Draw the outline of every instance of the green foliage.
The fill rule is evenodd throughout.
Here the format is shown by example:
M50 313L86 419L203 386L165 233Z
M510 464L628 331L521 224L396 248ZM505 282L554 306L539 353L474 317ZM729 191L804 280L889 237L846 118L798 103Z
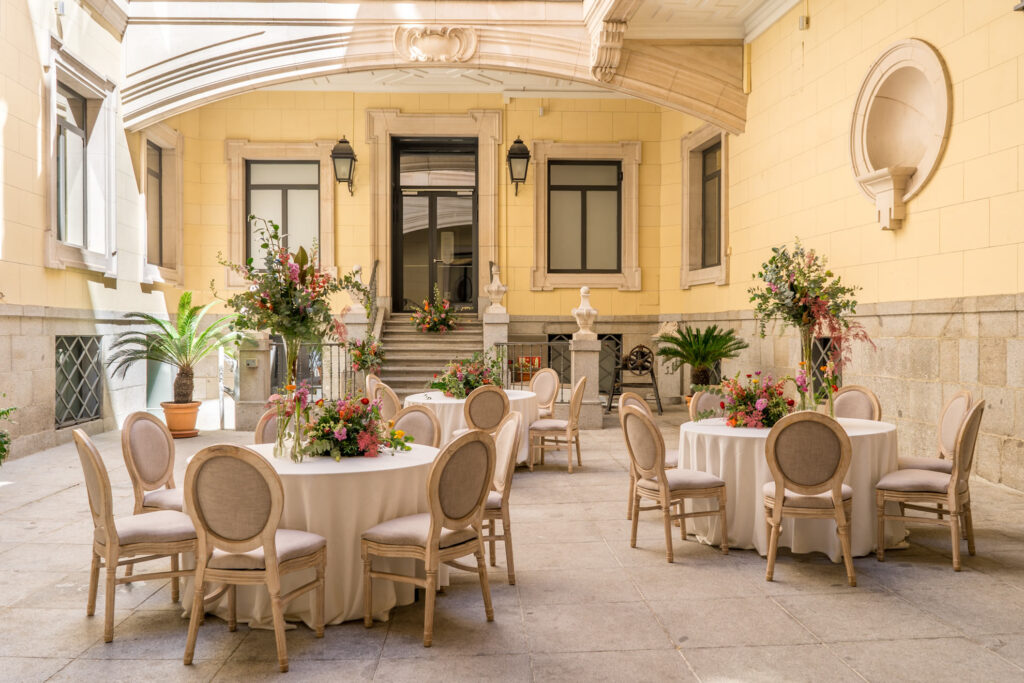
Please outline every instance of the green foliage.
M748 343L738 337L733 329L724 330L715 325L708 326L703 331L688 325L672 333L660 335L658 339L659 347L656 354L670 361L669 372L674 372L683 365L690 365L695 372L711 370L718 361L737 357L742 350L748 348Z
M428 386L433 389L443 392L447 397L464 398L479 386L490 385L501 387L502 357L501 353L489 351L485 353L477 352L471 358L452 361L447 364L440 375L436 374Z
M432 332L445 333L456 329L458 321L454 313L450 308L450 301L442 298L438 287L435 283L433 290L433 301L424 300L422 309L417 308L410 317L411 323L422 332Z
M111 346L107 364L112 370L114 375L123 377L134 363L144 361L154 361L178 368L179 376L175 381L175 402L191 402L192 373L197 363L217 349L237 342L240 336L230 328L236 316L230 315L220 317L202 331L198 329L203 317L216 302L211 302L203 306L192 306L192 292L185 291L179 299L176 318L173 322L161 319L148 313L134 312L125 315L124 319L132 324L152 326L157 329L147 331L131 330L118 334ZM188 397L179 396L179 379L187 379Z
M0 467L9 454L11 442L10 434L6 430L0 429ZM0 409L0 421L10 421L10 417L18 408L11 406L6 408ZM0 394L0 398L6 397L6 394Z

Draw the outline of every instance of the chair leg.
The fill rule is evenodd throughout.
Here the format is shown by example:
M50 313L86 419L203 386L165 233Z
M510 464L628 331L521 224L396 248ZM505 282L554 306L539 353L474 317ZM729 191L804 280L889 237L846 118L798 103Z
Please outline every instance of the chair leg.
M482 543L476 553L477 566L485 610L486 618L488 622L494 621L494 614L490 591L488 575L483 555Z
M430 647L432 643L434 614L436 595L437 569L427 569L426 574L424 624L423 643L424 647Z
M680 538L685 541L688 533L687 528L687 522L685 517L681 517L679 520L680 532ZM679 501L678 505L680 514L685 514L686 510L685 499Z
M95 612L95 606L98 587L100 561L100 557L93 549L92 554L92 560L91 564L89 590L87 604L87 616L93 616Z
M639 502L639 496L634 492L632 503L632 522L631 527L630 548L636 548L636 543L638 524Z
M125 576L128 577L133 575L134 565L130 564L125 567Z
M113 638L113 626L115 603L116 577L117 558L108 557L106 558L107 566L105 588L104 640L107 643L112 642Z
M180 600L179 583L179 577L176 576L171 578L171 592L172 602L176 603ZM170 558L171 571L176 573L179 569L179 554L173 554ZM130 564L128 568L132 568Z
M973 526L973 522L970 503L969 502L964 505L963 525L968 546L968 552L970 556L975 556L975 540Z
M508 581L509 585L515 585L515 578L512 540L510 518L509 511L503 509L502 528L504 539L504 545L507 565Z
M776 559L780 529L779 525L773 521L769 522L771 527L768 553L766 575L766 581L773 581L774 568Z
M566 452L568 464L568 472L573 474L573 439L571 431L566 431Z
M285 624L283 616L283 605L281 601L280 586L272 587L270 598L274 630L276 648L280 672L285 674L289 669L289 665L285 637Z
M496 566L496 543L492 538L489 542L489 546L490 566ZM488 536L493 537L495 534L495 520L491 519L487 519L487 528Z
M325 606L325 579L326 557L326 551L322 549L320 559L316 567L316 579L318 583L316 590L314 612L316 638L324 638Z
M362 550L363 572L364 606L364 628L371 628L373 623L372 610L372 588L371 567L372 559L368 552L367 548L363 545Z
M729 553L728 540L727 536L728 532L727 515L726 505L727 501L727 493L724 487L719 494L718 501L720 511L721 527L721 534L720 547L724 555Z
M577 430L575 434L576 454L577 462L578 466L582 467L581 453L580 440L580 436Z
M230 585L227 590L228 594L228 623L229 631L233 632L237 631L236 593L236 585Z
M632 518L633 497L635 493L635 489L637 478L631 463L630 468L629 490L628 497L627 512L626 519L628 520Z
M528 469L531 473L534 469L535 449L535 438L531 433L528 436L529 441L528 448L528 456L527 463Z
M198 631L204 606L204 592L205 586L201 572L197 573L194 583L193 590L193 603L189 622L186 645L183 661L185 665L192 665Z
M885 499L884 494L880 491L876 491L876 512L877 524L876 547L876 557L879 562L884 561L885 547Z
M837 527L838 534L840 539L843 557L849 584L852 587L857 586L855 572L852 560L852 553L849 524L845 524Z
M663 517L666 545L666 554L668 563L674 563L674 554L672 533L671 526L672 504L666 500L662 502Z
M949 512L950 529L952 545L952 560L954 571L961 571L960 538L960 514L952 508Z

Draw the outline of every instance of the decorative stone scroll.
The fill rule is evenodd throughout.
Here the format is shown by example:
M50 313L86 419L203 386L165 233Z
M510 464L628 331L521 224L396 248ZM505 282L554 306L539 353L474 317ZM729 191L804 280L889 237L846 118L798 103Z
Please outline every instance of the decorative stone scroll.
M419 62L455 63L467 62L477 51L478 40L475 30L469 27L401 26L395 30L394 42L395 48L400 57L406 61Z
M591 74L598 80L606 83L611 81L620 63L624 36L627 24L622 21L604 21L592 39L591 50Z

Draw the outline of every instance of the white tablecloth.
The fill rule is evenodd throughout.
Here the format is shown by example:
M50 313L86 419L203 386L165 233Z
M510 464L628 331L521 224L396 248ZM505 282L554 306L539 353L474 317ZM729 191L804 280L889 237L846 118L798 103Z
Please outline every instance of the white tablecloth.
M363 617L363 592L360 538L362 532L379 523L396 517L429 511L426 484L430 467L439 451L429 446L411 444L411 451L369 458L342 458L340 462L324 457L308 458L299 464L287 458L273 458L273 444L249 446L268 459L281 477L284 490L284 506L280 528L306 530L327 538L327 560L325 578L325 623L332 624ZM237 619L255 628L272 628L271 608L266 588L262 586L237 586ZM414 586L382 580L374 581L373 605L376 618L383 620L393 606L413 603ZM315 591L297 598L286 606L285 619L302 621L312 627ZM405 574L423 570L413 559L374 559L374 569ZM315 573L310 569L286 575L282 578L282 594L312 579ZM227 615L227 600L222 600L213 612L224 619ZM191 580L185 584L188 597L181 603L191 608ZM447 585L447 568L442 567L439 576L440 585Z
M762 491L763 484L773 480L765 455L765 443L770 430L727 427L721 417L685 423L680 428L680 468L708 472L723 479L727 486L727 508L730 547L756 549L764 556L768 546ZM895 425L883 422L841 418L839 422L850 436L852 447L852 460L845 482L853 488L851 531L853 556L864 556L874 551L876 544L876 519L875 486L883 475L897 468L897 437ZM841 560L841 550L834 520L826 520L785 518L779 544L797 553L817 551L827 554L834 563ZM719 517L687 519L688 528L703 542L718 545L720 536ZM886 547L892 547L905 539L903 523L886 522ZM691 501L696 509L708 509L715 505L702 501Z
M464 413L465 399L461 399L446 397L440 390L409 395L405 400L404 405L425 405L432 409L440 422L442 430L442 445L450 440L455 431L467 428ZM510 404L510 410L520 412L523 416L522 432L517 462L527 462L529 451L529 425L538 419L537 398L534 392L522 390L506 390Z

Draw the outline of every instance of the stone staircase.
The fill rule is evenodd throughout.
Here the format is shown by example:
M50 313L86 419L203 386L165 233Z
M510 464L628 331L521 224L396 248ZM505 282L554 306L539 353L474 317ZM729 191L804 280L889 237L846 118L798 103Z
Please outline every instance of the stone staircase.
M457 331L442 334L418 332L410 323L408 314L392 314L383 324L382 336L386 360L382 370L382 380L391 387L402 400L408 395L428 390L427 385L435 373L439 373L449 361L468 357L483 350L483 334L482 323L470 314L461 315Z

